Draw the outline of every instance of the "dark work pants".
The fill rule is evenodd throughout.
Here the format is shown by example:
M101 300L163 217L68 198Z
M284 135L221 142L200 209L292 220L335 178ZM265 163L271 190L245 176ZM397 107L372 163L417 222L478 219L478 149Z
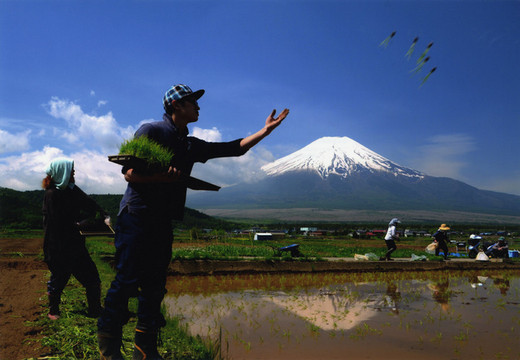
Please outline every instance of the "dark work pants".
M438 256L441 249L444 253L444 258L447 258L449 252L448 247L445 241L443 240L438 240L438 245L435 251L435 255Z
M124 324L128 321L128 301L130 297L138 296L138 327L144 329L155 330L165 325L165 320L160 311L161 303L164 297L167 271L171 258L173 237L172 233L171 220L164 217L156 217L132 214L123 211L118 218L115 237L116 257L116 277L106 295L104 311L98 322L98 331L120 336Z
M387 244L387 249L388 249L385 255L385 256L389 260L391 255L397 248L396 244L394 240L385 240L386 246Z
M99 274L96 267L87 250L84 246L61 255L59 257L53 256L53 260L47 263L48 267L51 272L51 277L47 284L48 294L51 296L59 298L62 292L72 275L88 290L99 287L100 283Z

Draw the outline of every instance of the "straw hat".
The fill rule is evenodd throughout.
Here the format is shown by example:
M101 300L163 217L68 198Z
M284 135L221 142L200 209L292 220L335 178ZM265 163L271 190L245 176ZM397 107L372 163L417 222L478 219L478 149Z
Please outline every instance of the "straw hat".
M446 224L441 224L441 227L440 225L439 230L444 231L450 230L450 226L449 228Z

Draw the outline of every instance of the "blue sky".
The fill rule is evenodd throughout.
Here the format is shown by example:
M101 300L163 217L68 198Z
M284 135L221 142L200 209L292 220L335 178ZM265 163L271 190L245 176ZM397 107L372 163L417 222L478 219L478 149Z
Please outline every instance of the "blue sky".
M196 166L194 175L223 186L251 179L262 165L297 150L322 136L347 136L395 162L431 175L455 178L482 189L520 194L520 65L520 1L273 1L0 1L0 186L21 190L38 189L47 163L57 155L75 159L77 183L89 193L123 193L125 186L119 167L105 159L144 122L162 119L162 95L173 84L182 83L207 92L200 101L200 120L189 128L191 133L209 140L224 141L242 137L260 129L272 108L292 110L283 125L242 158L219 160ZM419 73L413 74L417 58L431 41L430 58ZM414 55L408 60L405 55L414 38L419 37ZM379 44L395 30L396 34L385 48ZM421 87L421 82L433 66L438 68Z

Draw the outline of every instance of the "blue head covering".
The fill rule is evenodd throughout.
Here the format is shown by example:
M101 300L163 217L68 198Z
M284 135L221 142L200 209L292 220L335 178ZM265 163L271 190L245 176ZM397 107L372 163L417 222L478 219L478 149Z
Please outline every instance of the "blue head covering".
M394 218L389 222L389 226L391 226L396 225L401 223L399 219L398 218Z
M54 182L59 189L65 189L68 187L72 189L74 187L74 183L69 183L70 179L74 166L74 162L72 159L62 158L58 158L51 161L46 170L46 173L51 176Z

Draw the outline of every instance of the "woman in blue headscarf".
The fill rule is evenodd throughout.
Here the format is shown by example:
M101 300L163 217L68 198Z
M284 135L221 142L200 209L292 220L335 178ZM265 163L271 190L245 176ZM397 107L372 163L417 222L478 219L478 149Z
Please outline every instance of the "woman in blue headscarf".
M96 202L84 193L74 182L74 160L63 158L59 158L52 161L46 170L47 176L42 182L42 186L45 190L43 205L44 247L44 260L52 274L48 283L48 294L50 307L48 317L53 320L58 319L60 314L59 307L61 294L72 274L86 289L88 308L88 317L98 317L101 311L100 298L100 279L97 269L88 252L85 245L85 237L79 233L79 222L83 219L94 216L98 212L105 216L107 226L110 220L105 211L98 206Z

